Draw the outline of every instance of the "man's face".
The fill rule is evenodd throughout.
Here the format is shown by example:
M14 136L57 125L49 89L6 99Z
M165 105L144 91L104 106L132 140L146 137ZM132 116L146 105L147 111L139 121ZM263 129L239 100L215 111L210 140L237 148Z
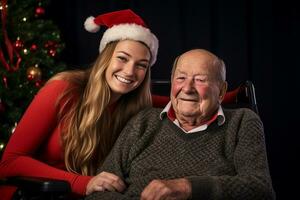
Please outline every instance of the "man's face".
M181 56L178 61L176 70L172 79L171 98L172 105L178 119L184 117L199 119L196 121L204 121L210 119L217 109L222 98L220 86L220 82L217 81L216 76L216 72L217 68L212 64L213 59L212 55L199 51L189 51Z

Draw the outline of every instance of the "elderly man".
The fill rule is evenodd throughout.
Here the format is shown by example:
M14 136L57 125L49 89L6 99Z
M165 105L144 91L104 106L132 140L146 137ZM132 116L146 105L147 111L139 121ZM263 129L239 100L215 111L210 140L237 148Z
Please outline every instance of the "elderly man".
M103 191L91 194L87 199L203 199L275 199L269 172L264 137L263 124L257 115L249 109L222 109L221 103L227 88L225 77L226 72L224 62L212 53L202 49L194 49L183 54L176 59L172 71L171 101L163 110L152 108L141 111L125 127L110 154L99 170L103 176L108 176L107 181L92 187L98 187Z

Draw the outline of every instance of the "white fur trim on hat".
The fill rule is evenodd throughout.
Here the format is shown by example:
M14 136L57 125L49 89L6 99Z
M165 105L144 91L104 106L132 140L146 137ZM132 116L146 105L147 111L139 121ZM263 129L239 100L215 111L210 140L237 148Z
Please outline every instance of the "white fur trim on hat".
M85 21L84 26L86 30L90 32L95 33L98 31L99 31L100 27L100 26L95 23L94 20L95 18L92 16L88 17Z
M132 24L126 23L124 24L115 25L105 31L102 38L100 42L99 53L100 51L100 54L107 44L113 41L119 40L132 39L130 40L140 41L146 44L149 48L151 52L151 56L150 65L151 66L155 63L157 58L158 44L158 40L156 37L149 29L139 25L135 24Z

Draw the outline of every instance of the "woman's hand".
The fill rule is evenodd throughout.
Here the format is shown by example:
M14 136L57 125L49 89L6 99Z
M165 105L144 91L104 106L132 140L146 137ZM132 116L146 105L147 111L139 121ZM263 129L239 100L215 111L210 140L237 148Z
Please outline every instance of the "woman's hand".
M88 183L86 189L86 195L88 195L96 191L104 191L106 190L111 191L115 191L122 192L126 187L122 179L114 174L107 172L101 172L101 173L93 177Z

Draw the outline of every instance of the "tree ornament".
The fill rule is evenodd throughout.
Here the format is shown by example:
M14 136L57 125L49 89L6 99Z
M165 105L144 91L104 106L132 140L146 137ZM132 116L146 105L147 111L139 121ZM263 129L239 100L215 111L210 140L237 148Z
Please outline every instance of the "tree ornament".
M57 48L58 46L57 42L56 41L48 40L44 45L45 48L48 49L53 48Z
M41 80L42 74L41 70L38 66L37 64L34 66L28 67L26 72L27 76L27 79L30 81L36 81L34 82Z
M17 39L13 44L16 50L20 51L24 46L24 42L21 40L20 40L19 36Z
M39 80L35 82L35 86L38 88L40 88L41 87L43 83L42 84L42 80Z
M55 57L57 53L57 49L59 46L59 45L56 41L48 40L44 45L45 49L47 49L47 54L52 57Z
M45 9L43 7L39 6L35 9L35 17L40 17L44 15L45 13Z
M6 76L3 76L2 79L3 83L6 89L7 87L8 89L8 81Z
M31 53L32 52L35 52L37 49L38 48L36 44L32 44L30 48Z
M55 57L56 53L57 55L57 50L53 48L52 48L48 50L48 55L54 57Z

